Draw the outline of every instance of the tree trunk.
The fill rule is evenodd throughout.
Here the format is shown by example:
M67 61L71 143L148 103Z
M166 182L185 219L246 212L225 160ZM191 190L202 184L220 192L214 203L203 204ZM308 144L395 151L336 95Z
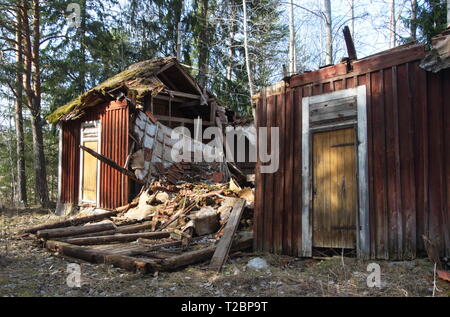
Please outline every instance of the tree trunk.
M328 65L333 64L333 52L332 25L331 4L331 0L324 0L325 19L326 33L326 64Z
M447 25L449 28L450 24L450 0L447 0Z
M198 63L199 71L198 78L199 84L203 87L205 87L207 82L208 64L209 50L209 40L208 42L209 34L208 16L209 14L209 0L200 0L201 6L200 16L201 22L201 29L198 40L199 44L199 52Z
M390 48L392 48L396 46L396 20L395 11L396 13L395 6L395 0L391 0L390 7Z
M16 48L16 61L17 65L16 76L16 93L15 116L16 140L17 170L17 196L16 198L19 205L26 206L27 204L26 178L25 173L25 154L24 139L23 116L23 63L22 42L22 38L21 34L22 30L22 26L19 9L17 12L17 21L16 39L17 43Z
M182 46L181 48L182 42L182 31L181 29L182 25L182 21L184 5L184 1L182 0L178 18L177 25L177 33L176 52L176 56L179 61L181 60L181 54Z
M79 93L81 94L85 92L87 88L86 87L86 18L87 20L86 13L87 15L86 8L86 0L83 0L81 6L81 21L79 30L78 30L80 38L80 47L79 52L80 56L80 64L79 79L78 77L79 83Z
M354 0L351 0L350 7L351 5L351 34L354 41L355 38L355 5Z
M411 0L411 20L410 24L411 38L414 42L415 41L417 40L417 15L418 5L417 0Z
M235 21L237 13L236 11L236 7L234 3L230 3L229 20L229 46L228 51L229 56L228 57L229 59L226 72L226 79L230 81L232 80L233 68L234 59L235 55L235 43L236 27L236 23Z
M254 87L253 78L251 70L249 53L248 44L248 32L247 17L247 13L246 0L242 0L243 6L243 17L244 47L245 55L246 67L248 78L250 97L250 103L252 107L252 111L253 117L256 122L256 112L254 107L253 106L252 101L252 97L254 93Z
M25 66L24 86L27 99L27 106L30 110L31 114L31 124L33 140L33 154L35 173L35 196L42 207L48 207L49 202L48 195L48 189L46 175L46 166L43 141L41 111L41 80L39 55L40 39L40 11L39 0L33 0L32 4L33 22L33 29L31 34L29 19L29 11L28 2L24 0L21 10L23 30Z
M297 72L296 57L296 51L295 34L294 13L294 7L293 0L290 0L289 7L289 61L289 75L293 75Z

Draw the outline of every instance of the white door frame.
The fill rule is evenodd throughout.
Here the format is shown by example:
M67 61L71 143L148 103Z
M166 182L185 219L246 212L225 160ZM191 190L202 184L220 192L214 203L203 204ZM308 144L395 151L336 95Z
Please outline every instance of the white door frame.
M311 185L312 181L312 176L310 164L311 146L310 115L310 105L325 102L352 97L356 97L357 107L357 147L358 199L357 228L357 254L359 258L370 258L370 238L369 215L369 196L367 146L367 116L366 85L355 88L342 90L334 92L310 97L302 98L302 151L301 155L302 159L302 240L300 254L304 257L312 257L312 221L311 217L312 195Z
M96 120L94 121L88 121L81 123L80 132L80 145L83 145L84 141L97 141L98 143L97 153L101 154L101 127L100 120ZM96 201L88 201L83 198L83 177L84 167L83 154L84 150L80 149L80 165L79 188L79 199L80 205L84 203L93 204L98 204L100 195L100 162L101 161L97 160L97 170L96 193ZM97 130L97 135L93 137L85 137L83 131L86 126L92 126L93 124Z

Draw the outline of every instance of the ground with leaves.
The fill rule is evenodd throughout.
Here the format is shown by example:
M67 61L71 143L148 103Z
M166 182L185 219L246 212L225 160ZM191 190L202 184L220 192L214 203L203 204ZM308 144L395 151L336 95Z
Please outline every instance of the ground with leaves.
M2 233L0 260L0 296L346 296L432 296L434 281L432 264L426 259L403 262L376 261L381 267L381 288L367 288L367 262L360 262L353 258L334 257L324 260L309 259L305 260L266 254L236 254L229 260L222 273L218 274L207 270L207 263L188 267L178 272L149 275L134 274L110 266L93 264L60 257L43 250L35 241L17 239L13 235L18 229L60 219L48 212L32 210L3 212L0 221ZM75 262L81 264L81 272L82 284L80 288L71 288L67 286L67 264ZM261 256L269 263L268 267L259 271L246 266L250 259ZM436 280L435 296L450 296L450 283Z

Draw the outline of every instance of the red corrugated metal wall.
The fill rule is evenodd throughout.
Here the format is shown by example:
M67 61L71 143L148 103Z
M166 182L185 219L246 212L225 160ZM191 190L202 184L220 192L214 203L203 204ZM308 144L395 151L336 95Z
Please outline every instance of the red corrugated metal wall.
M101 140L101 154L109 158L121 166L124 166L128 153L128 139L129 111L125 99L124 102L111 102L106 111L101 114L100 119L102 123ZM104 163L100 163L100 197L99 208L112 209L128 204L128 178L118 171Z
M79 158L80 158L78 145L80 144L80 121L62 122L62 153L61 158L62 162L61 177L61 202L65 203L78 204L79 165Z
M427 73L418 66L425 53L423 47L416 46L409 49L355 62L352 72L347 73L347 65L341 64L315 72L293 77L289 83L292 88L264 89L257 103L258 126L280 127L280 170L274 174L260 174L257 167L255 218L255 249L294 255L301 254L301 170L302 122L301 99L305 97L363 85L367 88L369 184L370 199L371 258L411 259L424 250L422 235L430 237L437 245L441 253L450 255L450 94L450 69L437 74Z
M63 135L62 149L61 202L77 204L79 195L79 181L80 151L79 147L80 141L80 129L82 121L101 120L101 154L113 160L123 167L128 153L128 137L129 111L125 100L124 102L112 102L108 105L97 107L89 111L83 118L76 120L62 123ZM108 165L100 163L100 191L98 207L108 209L113 209L128 203L128 190L129 186L128 179L119 172Z

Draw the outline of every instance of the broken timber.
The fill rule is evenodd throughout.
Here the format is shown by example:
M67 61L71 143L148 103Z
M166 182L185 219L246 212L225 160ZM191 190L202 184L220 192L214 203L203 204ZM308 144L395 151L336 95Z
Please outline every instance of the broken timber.
M65 242L76 245L92 245L105 244L113 242L128 242L137 240L139 238L153 239L157 239L166 238L170 236L170 232L150 232L148 233L136 233L128 234L110 235L93 237L77 238L73 238L65 240Z
M22 234L33 234L41 230L60 228L75 226L83 224L90 222L99 221L109 217L117 215L118 211L112 211L104 213L83 217L62 221L60 222L56 222L49 224L42 225L26 229L20 232Z
M113 223L104 223L102 224L96 224L92 225L82 226L63 228L50 229L44 230L39 230L37 233L37 237L46 239L58 237L65 237L95 232L109 230L117 228Z
M228 221L225 227L224 233L218 244L211 261L210 266L212 270L220 271L225 263L229 253L233 238L236 232L240 222L245 206L245 199L238 199L234 205Z
M215 246L211 246L206 248L185 253L164 259L154 260L142 259L120 254L112 254L106 251L97 250L92 248L74 245L64 242L49 240L45 242L45 246L49 251L57 252L62 255L83 260L88 262L95 263L108 264L134 272L138 271L144 273L151 273L157 271L172 271L178 268L207 260L212 256L215 250ZM233 243L232 250L237 251L248 249L252 246L253 241L253 237L246 237Z
M108 165L117 170L131 179L140 184L144 184L144 182L136 177L133 172L130 171L122 167L115 162L108 158L88 148L81 145L78 146L83 150L87 152L102 162Z

